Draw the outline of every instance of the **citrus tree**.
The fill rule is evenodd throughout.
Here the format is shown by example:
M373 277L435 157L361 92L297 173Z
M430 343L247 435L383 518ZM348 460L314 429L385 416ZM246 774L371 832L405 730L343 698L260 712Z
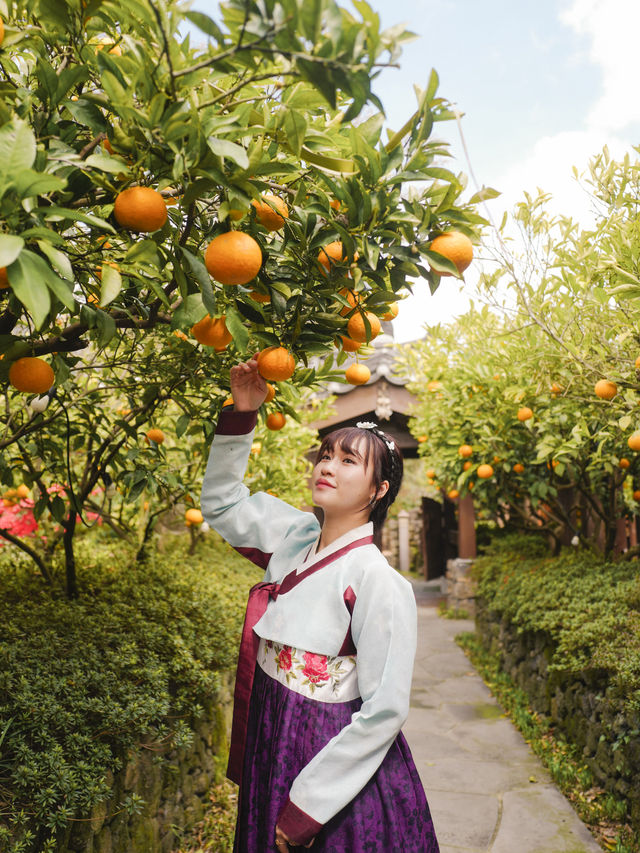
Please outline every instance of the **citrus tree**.
M274 425L297 415L292 393L335 376L334 357L371 339L409 278L422 277L434 291L442 273L460 276L459 256L482 221L472 200L461 202L465 179L441 165L447 146L431 137L435 122L452 117L433 71L404 127L384 133L384 111L371 87L381 67L395 63L409 34L400 28L382 31L378 15L362 0L350 12L330 0L311 5L301 0L232 0L222 5L216 20L173 0L0 0L4 28L0 54L0 171L0 379L5 388L0 437L0 480L7 488L32 487L36 518L49 517L59 525L39 559L42 568L59 542L64 547L68 594L76 595L73 538L86 516L90 494L98 487L136 506L159 484L179 496L195 482L166 469L164 451L147 433L162 421L177 441L209 440L228 391L228 370L240 358L267 350L261 370L279 392L262 414ZM451 258L431 245L440 234L454 230L460 235ZM185 19L198 28L199 38L182 35ZM36 546L16 537L10 541L36 556Z
M451 326L430 330L424 343L405 355L411 370L422 379L412 388L422 401L414 425L433 482L455 497L470 490L480 511L507 525L547 530L555 546L573 540L609 553L614 549L619 519L638 510L640 469L637 409L639 343L634 319L640 288L633 280L637 275L638 244L635 212L638 199L638 166L629 162L613 163L605 152L592 162L590 172L593 199L600 212L595 226L585 231L565 217L552 217L546 212L545 197L528 198L515 209L511 223L517 226L522 240L504 240L496 249L497 271L484 279L488 293L495 294L500 279L508 285L502 310L474 310Z

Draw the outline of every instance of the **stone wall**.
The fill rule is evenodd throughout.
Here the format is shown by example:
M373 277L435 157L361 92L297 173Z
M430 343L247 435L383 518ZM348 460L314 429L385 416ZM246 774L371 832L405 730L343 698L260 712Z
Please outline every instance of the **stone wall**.
M471 567L474 561L470 559L456 558L447 560L446 579L447 609L465 610L472 619L475 615L476 609L476 584L470 574Z
M219 694L205 705L205 713L193 723L194 738L191 747L159 751L155 744L130 755L122 771L108 780L112 790L111 797L94 808L88 820L73 823L58 846L56 853L169 853L177 847L179 831L189 829L202 818L210 786L224 775L228 734L232 709L233 674L224 674ZM141 814L130 816L121 808L122 800L135 793L145 801Z
M422 520L421 509L409 509L409 538L410 560L410 570L422 575L424 571L424 557L422 551L422 540L421 536ZM382 552L391 565L396 568L399 566L398 521L397 515L386 519L382 529Z
M543 631L518 633L518 628L491 611L484 599L476 598L476 628L485 646L500 656L502 668L527 695L533 709L546 716L565 736L570 743L577 745L597 784L616 795L627 797L631 808L630 820L636 829L640 829L640 713L623 712L620 701L615 696L605 671L589 671L572 675L548 669L555 648L554 639Z

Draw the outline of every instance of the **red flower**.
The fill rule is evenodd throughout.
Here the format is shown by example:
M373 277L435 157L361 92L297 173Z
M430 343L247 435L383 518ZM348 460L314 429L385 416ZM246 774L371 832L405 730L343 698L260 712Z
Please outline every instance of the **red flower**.
M305 666L301 673L308 678L312 683L316 684L321 681L327 681L330 677L327 671L327 659L325 655L321 655L305 652L303 656L305 662Z
M279 654L278 659L278 664L279 668L285 671L289 671L292 665L291 652L291 647L285 645Z

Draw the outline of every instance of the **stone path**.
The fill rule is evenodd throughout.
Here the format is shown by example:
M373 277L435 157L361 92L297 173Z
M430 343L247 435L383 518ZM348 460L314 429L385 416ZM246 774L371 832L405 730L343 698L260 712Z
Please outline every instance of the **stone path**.
M440 617L435 606L442 597L440 582L414 582L419 618L418 647L414 675L410 715L403 729L409 743L428 798L441 853L597 853L601 848L568 801L553 782L550 774L503 711L454 639L455 634L475 629L473 620L451 620Z

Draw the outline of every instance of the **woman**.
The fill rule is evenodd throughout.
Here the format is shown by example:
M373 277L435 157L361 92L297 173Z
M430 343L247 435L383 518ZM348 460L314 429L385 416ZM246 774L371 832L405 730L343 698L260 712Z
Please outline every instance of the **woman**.
M424 791L400 728L407 716L416 639L416 607L410 584L391 568L373 542L373 530L380 527L402 479L402 458L396 446L373 423L336 431L323 439L312 476L313 502L324 511L322 527L313 513L303 512L264 492L251 495L242 483L251 446L256 414L268 391L253 358L230 369L234 410L223 409L212 445L203 485L201 507L205 520L235 548L265 570L264 581L251 589L238 664L228 776L240 785L235 853L260 853L300 846L338 853L390 852L438 853L439 848Z

